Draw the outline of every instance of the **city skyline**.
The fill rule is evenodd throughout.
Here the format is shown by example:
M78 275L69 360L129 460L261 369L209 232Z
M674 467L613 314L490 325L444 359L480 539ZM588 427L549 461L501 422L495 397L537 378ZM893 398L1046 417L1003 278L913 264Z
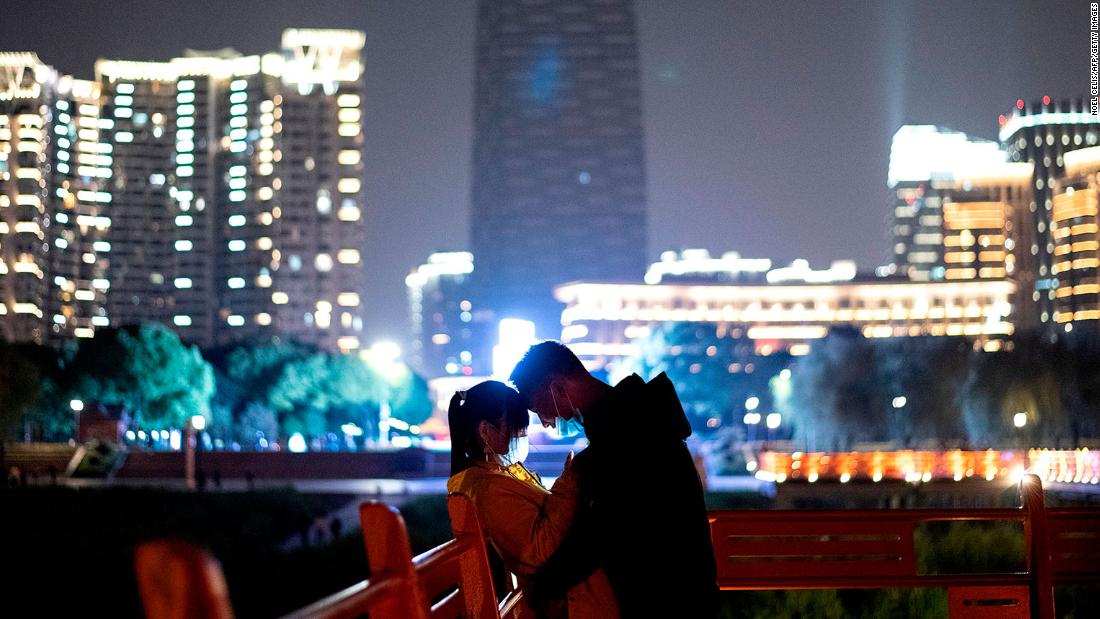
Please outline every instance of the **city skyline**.
M645 0L638 3L650 213L649 259L664 249L698 246L785 261L806 256L816 264L851 257L868 269L886 261L888 207L886 173L889 139L901 124L927 122L995 139L998 114L1007 112L1017 98L1077 96L1087 90L1087 5L1020 3L1007 10L999 3L905 5L856 10L853 5L821 5L797 12L787 5L766 13L712 2L687 12ZM362 4L324 3L304 9L276 3L263 11L233 10L220 15L198 6L82 13L80 23L104 34L95 40L73 37L70 30L0 27L6 49L30 48L59 70L87 78L94 57L172 57L187 47L235 47L245 54L264 50L274 31L293 24L366 28L365 93L366 168L365 214L370 234L363 256L377 266L368 283L367 338L397 337L406 331L403 277L435 249L465 249L471 167L474 5ZM26 2L9 8L6 25L48 14ZM164 35L144 42L120 35L142 20ZM415 227L416 231L396 248L393 239ZM837 36L837 26L866 36ZM976 47L992 52L979 56L966 51ZM178 27L203 19L203 28ZM791 52L796 49L816 50L811 56Z

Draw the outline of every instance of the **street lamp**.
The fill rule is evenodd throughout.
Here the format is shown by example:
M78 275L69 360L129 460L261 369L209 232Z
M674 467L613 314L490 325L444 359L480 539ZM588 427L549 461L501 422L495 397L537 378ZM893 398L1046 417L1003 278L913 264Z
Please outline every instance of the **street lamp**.
M765 422L767 429L767 440L770 449L770 444L772 436L772 431L780 427L782 418L780 413L770 413L765 417Z
M744 415L743 420L748 429L748 439L749 443L755 442L756 427L761 421L761 417L760 413L754 412L749 412Z
M308 450L305 438L300 432L294 432L289 438L287 444L288 451L292 453L304 453Z
M185 452L185 479L188 490L194 491L196 487L196 472L198 465L198 453L201 449L201 432L206 428L206 418L201 415L194 415L189 420L185 428L184 448Z
M79 399L74 399L70 401L70 407L74 415L74 437L78 442L80 439L80 415L84 408L84 402Z
M348 423L342 424L341 429L345 437L345 441L347 445L352 451L356 450L355 438L362 436L364 434L363 429L353 423Z
M401 349L396 343L387 341L379 341L360 354L370 367L386 380L386 393L380 405L378 427L379 443L384 446L389 445L389 433L391 410L389 395L390 386L404 375L404 368L399 362L401 354Z
M748 428L747 435L748 442L751 443L755 441L756 425L760 423L761 419L761 415L756 411L760 402L758 396L749 396L744 403L744 407L747 412L743 417L743 421Z
M892 404L895 414L895 427L901 433L902 409L907 405L907 397L903 395L897 395L892 400ZM909 441L902 440L903 445Z

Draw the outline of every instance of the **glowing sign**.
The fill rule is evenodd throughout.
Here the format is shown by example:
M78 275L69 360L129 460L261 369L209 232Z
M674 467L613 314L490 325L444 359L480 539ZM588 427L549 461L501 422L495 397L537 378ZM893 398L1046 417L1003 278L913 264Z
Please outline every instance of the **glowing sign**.
M357 82L362 75L361 50L365 42L365 34L358 31L342 30L288 29L283 32L282 45L284 51L283 82L289 84L296 84L301 94L308 94L319 84L326 94L335 94L339 82Z
M493 376L502 380L506 380L511 371L519 361L530 346L536 342L535 333L535 325L532 321L512 318L501 319L499 326L499 335L498 344L493 347L492 356Z
M36 98L41 94L41 84L56 80L57 76L49 67L41 63L36 54L21 52L19 53L0 53L0 100Z

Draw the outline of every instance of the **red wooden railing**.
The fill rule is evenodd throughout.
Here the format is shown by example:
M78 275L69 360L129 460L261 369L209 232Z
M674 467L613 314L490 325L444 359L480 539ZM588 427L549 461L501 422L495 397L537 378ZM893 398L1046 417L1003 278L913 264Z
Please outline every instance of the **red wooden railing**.
M1027 509L990 510L885 510L873 513L845 511L773 511L765 513L727 511L711 513L712 538L717 559L719 587L726 590L886 588L907 587L947 587L951 617L975 617L969 607L986 609L995 606L998 617L1027 619L1030 615L1029 574L919 574L914 533L921 524L936 521L1027 521Z
M135 564L138 586L147 617L161 619L232 619L233 614L224 577L220 565L205 551L183 542L167 540L157 540L142 544L135 553Z
M1100 508L1046 509L1040 479L1030 475L1021 482L1022 508L1008 509L916 510L712 511L709 516L718 568L718 585L724 590L947 587L951 618L1054 618L1054 587L1062 584L1100 584ZM523 603L521 591L510 591L499 605L490 575L482 531L472 504L459 494L447 499L455 539L412 559L403 519L395 509L375 503L363 503L360 516L372 578L292 613L286 618L406 617L416 619L464 617L497 619L517 617ZM148 619L161 619L205 616L226 619L232 616L221 573L209 555L188 546L152 542L139 548L137 562L139 584ZM917 568L914 531L924 523L944 521L1005 521L1022 523L1026 540L1027 571L998 574L920 574Z

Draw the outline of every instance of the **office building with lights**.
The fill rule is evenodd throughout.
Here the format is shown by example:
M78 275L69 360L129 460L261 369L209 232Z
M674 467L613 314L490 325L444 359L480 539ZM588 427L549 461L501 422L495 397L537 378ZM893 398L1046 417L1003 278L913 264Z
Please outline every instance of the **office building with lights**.
M892 144L888 183L893 193L892 261L888 273L897 274L917 282L1014 279L1018 290L1030 291L1029 275L1018 266L1028 261L1018 255L1031 245L1028 206L1031 200L1032 164L1025 162L1012 162L996 142L972 138L962 133L933 126L903 126L895 135ZM1026 313L1033 305L1029 298L1013 299L1016 321L1026 320Z
M580 1L525 3L508 0L480 0L478 14L471 240L478 267L474 275L476 304L500 317L535 320L540 338L557 336L560 306L553 297L553 286L572 280L636 279L646 268L646 211L642 116L637 36L633 0Z
M566 305L561 317L563 339L590 367L614 370L617 362L638 350L636 339L645 337L660 324L672 322L704 322L718 325L722 332L752 340L757 354L785 351L795 355L806 354L812 341L826 336L831 327L852 326L867 337L968 336L986 350L1000 349L1000 340L1014 332L1012 299L1016 286L1006 279L912 282L896 278L858 278L851 263L839 263L824 271L814 271L801 261L789 267L771 270L763 283L730 284L573 282L556 288L557 299Z
M1086 329L1085 333L1095 337L1100 320L1100 215L1098 211L1100 186L1100 146L1093 146L1064 154L1064 175L1056 180L1052 188L1051 235L1054 245L1052 270L1056 279L1053 319L1063 332Z
M1054 205L1052 187L1064 170L1066 152L1100 144L1100 118L1090 115L1087 100L1083 98L1055 100L1045 95L1041 100L1025 101L1020 99L1010 114L1001 117L999 139L1012 161L1033 164L1032 197L1028 204L1026 230L1022 231L1017 280L1021 288L1021 297L1029 298L1034 307L1021 313L1021 327L1042 329L1052 334L1057 322L1054 317L1058 280L1054 267L1058 260L1055 254L1056 244L1051 228Z
M91 337L97 327L109 325L104 301L110 284L105 274L109 245L101 239L111 223L106 213L112 198L107 183L112 163L110 147L100 141L101 132L111 129L111 121L101 117L99 92L96 83L61 75L30 53L0 53L0 335L4 340L45 344L71 336Z
M487 376L491 370L490 339L492 330L485 312L477 312L471 299L471 277L474 271L474 258L470 252L438 252L430 255L426 263L418 267L406 277L412 328L412 338L409 356L410 365L427 378L450 376Z
M96 66L105 116L115 124L101 139L114 150L112 225L107 237L111 253L112 288L107 303L117 325L153 320L173 326L185 340L204 345L222 344L250 337L277 335L345 351L359 348L362 323L364 226L362 220L362 32L333 30L286 30L283 35L281 52L245 57L230 51L196 53L162 62L99 61Z

